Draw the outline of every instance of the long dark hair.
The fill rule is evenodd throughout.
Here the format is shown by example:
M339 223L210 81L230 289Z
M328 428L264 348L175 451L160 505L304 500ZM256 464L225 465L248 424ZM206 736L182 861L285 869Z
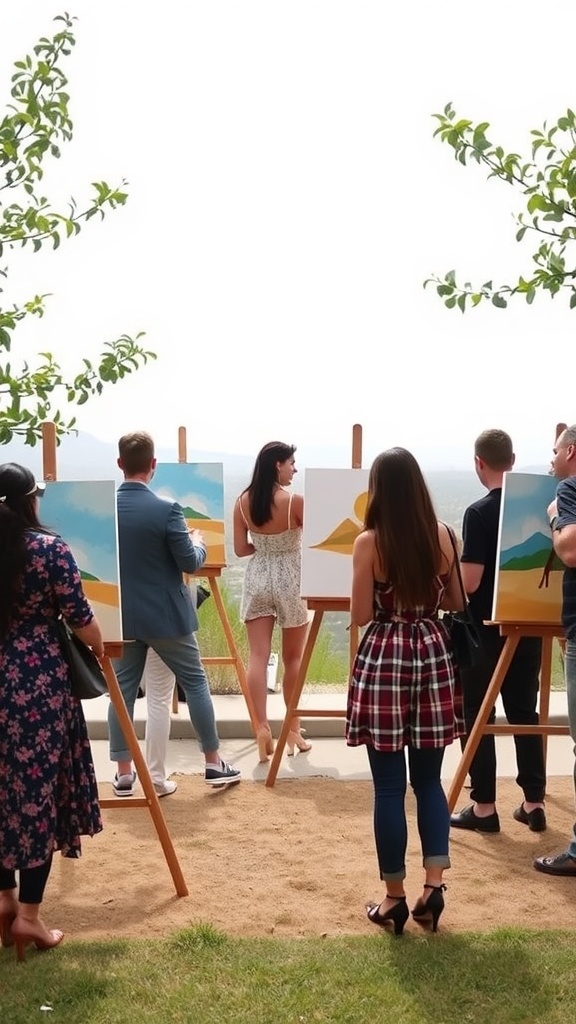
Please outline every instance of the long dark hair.
M279 441L273 441L264 445L257 456L250 484L242 493L248 493L250 517L255 526L265 525L272 517L273 494L277 483L277 474L276 463L288 460L296 452L296 447Z
M7 497L0 502L0 578L2 582L0 589L0 639L5 637L22 591L22 578L28 555L27 551L26 532L31 529L46 533L50 532L42 526L37 516L35 495L23 495L15 498Z
M374 531L377 551L388 582L393 586L398 605L408 609L426 607L435 597L433 582L440 569L441 557L437 518L430 495L419 466L413 455L404 448L396 447L383 452L374 459L369 476L369 494L365 517L365 528Z

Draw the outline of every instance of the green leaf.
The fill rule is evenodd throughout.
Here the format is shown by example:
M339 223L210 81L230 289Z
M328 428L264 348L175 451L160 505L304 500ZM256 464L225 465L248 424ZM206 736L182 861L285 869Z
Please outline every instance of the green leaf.
M497 292L492 295L492 303L495 307L500 308L507 308L507 302L502 295Z

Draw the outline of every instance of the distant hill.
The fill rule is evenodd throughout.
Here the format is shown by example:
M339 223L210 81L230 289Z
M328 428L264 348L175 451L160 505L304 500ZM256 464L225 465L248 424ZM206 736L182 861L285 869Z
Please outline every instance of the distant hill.
M544 568L550 555L552 548L551 538L540 532L535 532L520 545L515 545L501 553L500 565L502 569L513 571L525 571L537 568ZM552 566L554 570L564 568L563 563L556 557Z
M200 512L189 506L183 506L182 509L184 516L187 520L189 519L204 520L208 520L211 518L209 516Z
M57 475L59 480L93 480L112 479L120 482L123 476L117 466L117 447L116 443L102 441L88 433L81 432L76 436L65 437L57 450ZM253 457L189 448L187 456L189 462L223 462L225 472L243 478L245 486L249 479L254 461ZM16 439L6 446L0 446L0 462L12 461L28 466L40 480L43 475L41 444L31 447ZM174 463L178 461L177 448L158 448L156 452L158 462Z

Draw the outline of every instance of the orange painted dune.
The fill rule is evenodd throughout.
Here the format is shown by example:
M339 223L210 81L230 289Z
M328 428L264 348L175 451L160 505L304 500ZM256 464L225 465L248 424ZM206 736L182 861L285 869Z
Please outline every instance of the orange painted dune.
M119 607L119 588L117 584L103 582L96 580L88 580L84 579L82 582L84 591L89 602L97 602L115 607Z
M542 577L542 569L519 571L501 570L498 577L497 590L496 621L513 622L535 622L555 625L560 622L562 594L562 575L559 571L551 573L548 587L538 587Z
M203 536L207 550L206 566L214 566L222 567L226 565L226 557L224 537L224 522L216 520L203 520L187 519L187 524L190 529L199 529Z

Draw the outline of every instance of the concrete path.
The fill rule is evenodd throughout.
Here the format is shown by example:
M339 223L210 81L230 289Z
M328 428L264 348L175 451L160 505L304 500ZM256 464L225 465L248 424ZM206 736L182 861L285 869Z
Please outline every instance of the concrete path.
M345 780L370 780L365 749L347 747L344 738L344 718L309 718L303 713L302 721L307 730L307 738L314 745L309 753L283 757L278 779L313 777L323 776ZM265 781L268 766L259 764L246 707L243 696L231 695L213 697L222 747L222 756L241 768L244 779ZM178 714L173 715L168 755L169 773L193 774L203 772L203 763L185 705L180 703ZM83 702L99 781L110 781L114 769L108 759L107 720L108 697ZM548 736L547 770L549 775L571 775L574 767L573 741L567 736ZM345 710L346 693L302 694L300 708ZM499 777L516 777L516 769L513 737L496 738ZM270 694L268 700L269 718L274 736L278 735L283 719L284 707L281 694ZM555 724L566 724L566 696L564 691L551 692L550 721ZM460 760L460 744L455 742L445 753L442 779L449 783ZM146 717L146 699L136 701L135 726L139 739L143 742ZM501 706L497 703L497 721L503 722ZM459 806L467 795L463 790Z

